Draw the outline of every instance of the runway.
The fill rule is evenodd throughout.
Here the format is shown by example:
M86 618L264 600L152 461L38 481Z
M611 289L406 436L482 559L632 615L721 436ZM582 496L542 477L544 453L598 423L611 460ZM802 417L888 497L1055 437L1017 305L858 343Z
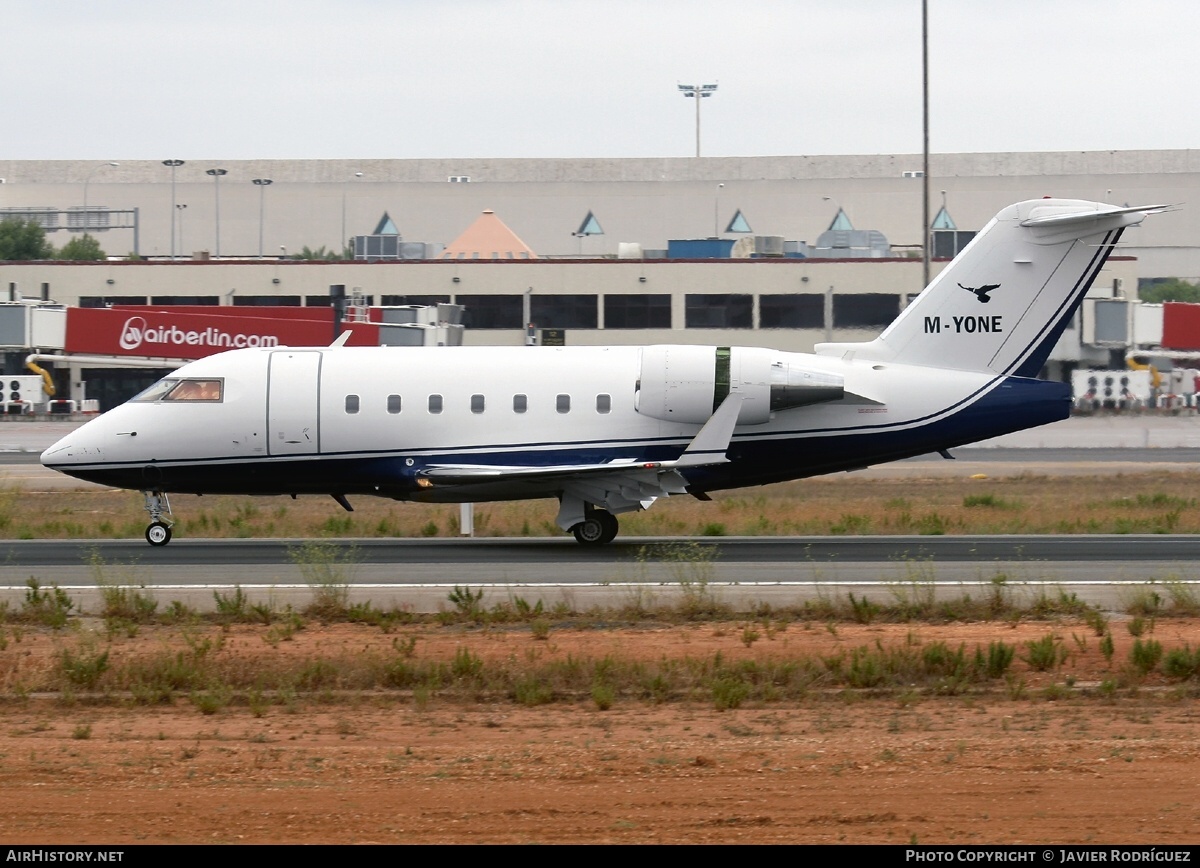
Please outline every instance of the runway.
M458 585L486 588L487 599L536 594L550 603L570 598L574 605L609 605L640 585L664 596L696 582L721 589L729 603L746 605L765 600L781 605L848 592L894 595L911 586L933 587L940 596L987 592L999 580L1028 594L1067 592L1113 609L1145 582L1185 589L1200 581L1200 539L1187 536L1077 536L722 538L620 539L602 550L584 550L568 539L339 540L336 564L313 563L301 540L177 540L157 550L140 541L12 541L0 570L0 597L18 605L29 577L66 587L91 610L98 603L97 582L152 586L158 598L211 607L214 593L240 586L255 598L303 605L311 594L313 575L323 573L353 585L352 598L428 612L446 606L448 590ZM1193 472L1200 467L1200 421L1193 417L1082 417L953 451L956 461L928 455L853 472L850 476L888 477L1054 475ZM0 480L23 491L68 491L88 486L39 466L38 453L78 424L59 420L0 424Z
M347 584L353 600L430 612L447 606L448 592L456 585L485 589L491 602L516 595L553 604L569 600L572 607L617 606L637 587L664 598L703 588L717 590L729 604L748 607L762 601L781 606L854 592L886 597L920 592L945 597L988 593L1000 584L1019 595L1073 593L1083 600L1116 609L1145 583L1159 584L1164 601L1171 589L1200 587L1200 538L1188 536L1061 536L706 538L649 538L625 540L594 551L561 539L505 540L338 540L315 547L307 540L180 540L158 550L134 541L14 541L7 544L8 556L0 571L0 598L18 606L29 578L68 588L84 608L95 611L101 585L145 586L162 601L177 600L199 608L213 606L213 592L242 587L253 600L304 606L317 584Z
M602 548L583 548L569 538L385 539L373 538L328 540L316 544L322 549L342 553L361 566L385 569L436 566L468 575L477 568L538 565L548 570L570 567L573 579L583 572L594 578L615 566L654 563L702 562L734 570L748 564L778 567L782 572L847 564L893 564L971 562L981 564L1000 562L1046 566L1071 562L1092 564L1093 570L1115 560L1154 564L1200 561L1200 536L1147 535L856 536L768 537L665 537L623 538ZM182 539L157 549L139 540L8 540L5 571L83 566L97 560L165 570L184 566L223 567L289 566L306 557L304 550L313 540ZM558 576L530 576L529 582L558 581Z

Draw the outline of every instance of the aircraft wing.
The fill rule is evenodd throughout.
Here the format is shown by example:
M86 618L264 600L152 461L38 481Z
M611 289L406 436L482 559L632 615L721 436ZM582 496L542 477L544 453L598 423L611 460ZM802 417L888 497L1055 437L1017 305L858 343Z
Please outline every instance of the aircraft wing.
M673 460L648 462L625 458L599 463L542 466L516 465L430 464L419 475L423 485L434 486L439 484L462 485L511 481L561 481L563 493L606 508L615 513L647 507L660 496L685 493L687 482L678 471L682 468L706 466L728 462L726 454L744 397L732 392L726 398L679 457Z

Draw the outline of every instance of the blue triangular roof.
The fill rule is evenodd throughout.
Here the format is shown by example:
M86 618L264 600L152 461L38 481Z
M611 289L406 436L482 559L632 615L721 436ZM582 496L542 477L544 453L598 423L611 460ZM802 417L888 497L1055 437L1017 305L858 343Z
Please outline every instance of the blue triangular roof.
M837 214L829 226L827 230L853 230L854 227L843 209L839 207Z
M387 212L384 212L372 235L400 235L399 231Z
M725 230L726 233L751 233L752 229L739 209L735 214L728 225Z
M943 206L934 219L930 228L936 230L954 230L957 228L955 223L944 206Z
M594 215L590 210L575 234L579 236L600 235L604 234L603 230Z

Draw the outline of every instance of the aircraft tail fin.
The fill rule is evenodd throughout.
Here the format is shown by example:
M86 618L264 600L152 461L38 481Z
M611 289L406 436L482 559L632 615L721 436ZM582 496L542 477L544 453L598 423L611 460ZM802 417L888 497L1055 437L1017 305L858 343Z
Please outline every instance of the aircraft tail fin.
M1141 222L1146 215L1169 209L1165 205L1125 208L1081 200L1043 199L1019 203L1002 210L875 340L862 343L827 343L816 346L817 354L1029 377L1035 378L1125 229Z

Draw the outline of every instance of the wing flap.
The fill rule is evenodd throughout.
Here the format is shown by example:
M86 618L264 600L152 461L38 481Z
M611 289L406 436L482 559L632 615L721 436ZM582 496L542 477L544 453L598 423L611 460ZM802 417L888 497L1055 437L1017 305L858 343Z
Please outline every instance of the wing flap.
M601 474L625 473L637 470L653 472L663 467L664 462L636 462L624 459L618 459L609 462L592 464L539 466L515 465L433 464L422 470L421 477L448 484L468 484L474 482L484 482L526 479L550 479L556 477L571 477Z

